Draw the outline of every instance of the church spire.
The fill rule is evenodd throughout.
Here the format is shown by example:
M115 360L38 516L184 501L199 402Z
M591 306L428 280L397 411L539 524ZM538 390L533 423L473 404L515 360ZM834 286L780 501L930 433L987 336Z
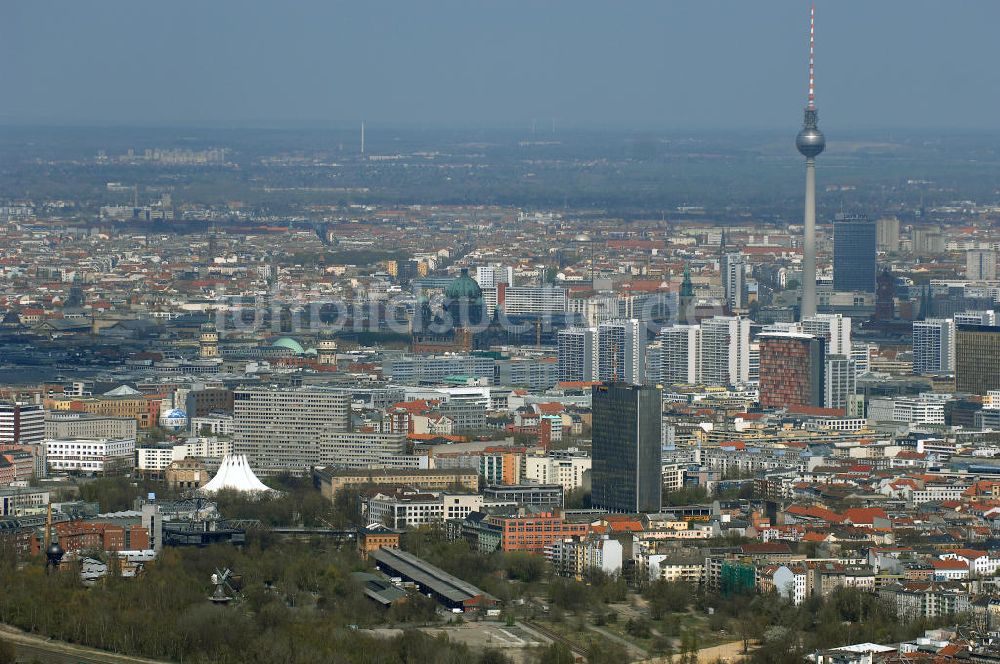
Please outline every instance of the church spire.
M680 294L681 297L693 297L694 294L693 289L693 285L691 279L690 268L688 264L685 263L683 280L681 285Z

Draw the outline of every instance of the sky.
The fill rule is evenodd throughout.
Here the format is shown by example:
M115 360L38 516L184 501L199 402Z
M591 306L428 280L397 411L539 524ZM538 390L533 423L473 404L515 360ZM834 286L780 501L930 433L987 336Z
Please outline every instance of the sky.
M307 0L15 1L0 2L0 124L341 128L360 125L408 127L541 127L649 129L769 129L799 125L805 99L809 2L797 0L405 0ZM1000 3L995 0L817 0L817 100L823 129L931 128L936 129L1000 129L1000 42L993 33L1000 22Z

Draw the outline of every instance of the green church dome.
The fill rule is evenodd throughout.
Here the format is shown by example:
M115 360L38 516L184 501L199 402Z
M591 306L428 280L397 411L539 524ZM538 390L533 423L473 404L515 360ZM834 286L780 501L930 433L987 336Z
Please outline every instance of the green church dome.
M289 337L281 337L272 343L271 346L277 348L285 348L291 351L296 355L300 355L304 353L304 349L300 343L294 339Z
M450 283L445 290L445 295L448 300L463 300L477 301L482 299L482 290L476 281L469 276L467 268L462 268L460 276Z

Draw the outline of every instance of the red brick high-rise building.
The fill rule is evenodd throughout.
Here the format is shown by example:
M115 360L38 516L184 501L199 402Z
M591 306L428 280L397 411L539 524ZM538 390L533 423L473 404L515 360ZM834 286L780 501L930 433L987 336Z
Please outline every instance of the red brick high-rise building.
M760 405L765 408L786 408L792 406L803 406L822 407L824 403L825 339L797 333L765 333L759 336L760 350Z

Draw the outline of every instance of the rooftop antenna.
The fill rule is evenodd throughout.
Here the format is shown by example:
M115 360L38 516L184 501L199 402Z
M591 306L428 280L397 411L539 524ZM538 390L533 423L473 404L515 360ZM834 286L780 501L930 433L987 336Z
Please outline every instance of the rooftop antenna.
M810 14L809 54L809 70L808 93L808 106L811 110L815 108L815 88L814 65L815 29L815 4L812 4Z

